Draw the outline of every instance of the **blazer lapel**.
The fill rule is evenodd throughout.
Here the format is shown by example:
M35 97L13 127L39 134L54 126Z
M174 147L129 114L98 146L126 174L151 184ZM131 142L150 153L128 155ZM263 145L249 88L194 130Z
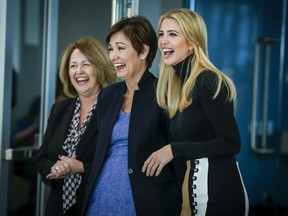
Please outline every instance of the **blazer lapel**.
M96 149L95 156L94 158L97 158L97 163L94 159L93 169L93 177L91 177L95 180L97 175L98 175L103 162L106 155L107 149L110 142L112 132L114 125L117 120L119 112L120 112L123 96L123 92L125 91L126 87L124 83L121 83L121 85L118 90L115 89L114 94L110 94L108 98L105 94L103 97L104 100L99 103L103 103L103 104L99 104L100 115L104 113L106 113L102 116L98 116L98 118L102 120L100 120L100 125L98 125L100 133L98 137L97 138L97 145ZM106 111L101 112L101 107L102 105L108 110L104 110Z
M62 145L63 145L70 126L71 121L73 116L75 104L75 100L72 101L66 108L59 110L56 114L56 119L54 127L57 131L55 132L58 133L59 140L58 140L62 147ZM61 146L60 154L62 155L66 155L66 153ZM62 123L59 123L58 119L62 119Z
M81 159L83 155L83 151L84 152L88 145L88 143L93 142L93 138L96 146L96 135L98 131L97 116L96 111L97 113L97 106L96 109L93 110L93 114L88 124L86 129L79 142L77 148L77 158Z
M107 113L105 116L105 118L100 118L102 119L100 123L101 124L101 128L105 128L106 129L100 132L103 133L104 142L107 146L110 142L110 140L112 132L114 125L117 120L119 113L120 112L123 99L123 95L126 89L126 86L124 82L122 82L119 91L115 91L115 93L113 97L108 100L106 98L105 102L110 104L104 104L105 108L110 107L109 111L107 111Z

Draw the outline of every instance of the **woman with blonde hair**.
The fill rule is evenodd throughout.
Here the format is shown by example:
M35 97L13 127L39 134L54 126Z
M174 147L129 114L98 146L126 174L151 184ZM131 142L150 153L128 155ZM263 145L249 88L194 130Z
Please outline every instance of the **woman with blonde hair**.
M183 202L181 215L224 216L238 216L248 215L248 199L235 156L239 153L241 145L239 132L234 113L234 103L236 99L236 92L235 87L231 79L215 67L208 57L206 25L201 16L192 10L182 8L169 11L160 18L158 26L158 46L162 55L157 92L157 100L159 105L166 110L170 118L169 131L171 138L171 143L150 155L143 167L143 172L150 176L158 175L166 164L174 158L185 158L187 167L182 187Z

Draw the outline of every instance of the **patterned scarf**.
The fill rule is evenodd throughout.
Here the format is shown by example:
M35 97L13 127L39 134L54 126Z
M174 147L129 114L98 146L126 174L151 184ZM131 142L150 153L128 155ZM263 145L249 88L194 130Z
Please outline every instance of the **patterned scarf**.
M83 134L92 115L92 111L96 108L96 104L94 104L92 110L90 111L85 119L82 124L79 130L78 129L80 121L80 105L81 107L79 96L77 99L73 117L70 126L66 139L63 145L63 148L67 154L68 157L72 157L72 155L76 153L78 143L80 140ZM62 186L63 193L62 197L63 203L63 210L64 214L72 205L76 203L76 192L78 188L81 183L82 179L81 175L78 172L77 174L73 174L66 177L65 176L63 187Z

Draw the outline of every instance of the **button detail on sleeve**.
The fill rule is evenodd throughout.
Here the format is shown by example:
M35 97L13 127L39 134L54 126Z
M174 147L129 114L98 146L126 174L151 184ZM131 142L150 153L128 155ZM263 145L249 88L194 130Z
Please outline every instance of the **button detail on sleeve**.
M131 168L129 168L128 171L129 174L132 174L133 173L133 169Z

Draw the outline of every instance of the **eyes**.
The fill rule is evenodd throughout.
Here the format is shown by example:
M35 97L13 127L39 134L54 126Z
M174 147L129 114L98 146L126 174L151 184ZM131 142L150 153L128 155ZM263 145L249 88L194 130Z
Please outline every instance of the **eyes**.
M119 52L123 51L127 48L124 46L116 46L115 50ZM112 46L108 46L108 51L110 52L114 51L113 47Z
M87 68L91 66L91 65L90 61L84 61L80 63L81 66L82 64L82 67L86 68L85 67ZM79 64L78 63L74 62L71 62L69 66L70 69L76 69L77 68Z
M168 31L166 35L165 35L164 31L162 31L160 30L158 34L159 39L160 38L165 36L174 37L178 36L178 32L174 31Z

